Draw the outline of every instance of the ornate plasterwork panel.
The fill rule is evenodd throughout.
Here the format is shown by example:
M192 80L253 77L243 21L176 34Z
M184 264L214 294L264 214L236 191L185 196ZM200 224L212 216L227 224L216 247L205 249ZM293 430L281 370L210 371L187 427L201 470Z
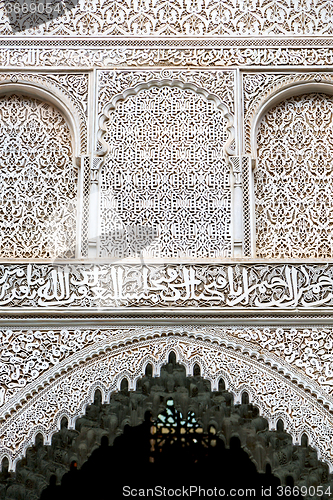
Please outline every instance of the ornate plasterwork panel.
M178 80L176 72L161 72L162 80L153 80L154 73L124 73L118 83L116 73L109 74L104 72L102 78L100 102L108 103L106 99L114 87L119 89L131 81L132 85L141 80L148 82L125 91L105 108L101 121L101 141L107 151L101 174L101 199L100 206L101 230L99 253L101 257L136 257L140 255L152 257L225 257L231 256L231 191L229 182L230 170L226 158L226 153L232 139L232 119L225 104L195 85ZM188 80L206 82L215 90L226 76L230 83L222 92L231 102L230 74L191 73ZM109 80L111 89L106 85Z
M6 91L6 85L16 85L20 86L20 93L22 93L22 86L27 89L25 93L38 95L39 90L45 91L57 99L62 105L68 109L77 125L78 129L78 135L77 140L79 143L77 149L77 154L85 154L88 148L87 139L88 96L88 74L82 73L37 73L39 74L20 72L15 72L7 73L0 73L0 90Z
M196 70L150 69L145 71L125 70L103 70L98 71L98 103L99 117L103 115L103 110L108 104L116 99L118 95L138 86L144 84L154 81L177 82L190 88L206 90L207 95L212 94L217 97L226 108L226 113L234 114L234 99L235 71L206 70Z
M68 263L61 265L33 264L8 265L4 264L0 266L0 306L16 308L26 307L43 309L52 308L85 308L147 307L152 308L189 307L196 311L197 307L224 309L240 308L255 311L271 309L291 309L299 308L304 311L333 305L333 268L331 264L324 265L306 264L293 265L289 264L231 264L227 265L211 264L158 265L120 264L73 264Z
M137 2L130 0L120 0L116 2L96 0L55 2L49 10L24 8L24 0L3 0L0 5L2 13L0 20L0 35L18 34L23 35L99 35L169 35L196 36L237 35L332 34L332 6L329 0L317 0L289 2L285 0L271 1L247 0L239 2L234 0L185 1L172 2L159 0L155 2Z
M305 432L309 437L309 444L318 450L318 458L327 461L332 468L332 445L333 435L331 415L307 393L270 368L259 362L226 348L199 340L191 340L176 336L171 338L166 338L137 342L99 355L81 365L76 361L77 366L58 377L54 374L54 380L26 403L12 416L2 423L0 430L2 445L0 461L5 454L13 466L32 442L37 432L41 432L49 443L53 433L60 428L60 420L65 414L72 425L77 417L83 414L87 404L92 402L94 392L97 388L101 390L104 401L108 399L109 395L120 387L121 379L125 376L129 382L129 388L135 388L136 380L144 374L145 367L148 362L153 365L154 373L158 374L162 365L167 362L170 350L175 352L180 363L185 365L187 373L191 373L195 363L199 364L203 377L211 381L213 390L218 386L219 379L223 377L226 383L226 388L234 394L237 402L245 389L249 393L251 402L258 407L262 416L274 427L278 419L283 419L286 431L292 435L295 442L299 442L301 435Z
M230 327L180 326L169 329L162 327L118 327L104 328L45 328L24 330L15 328L0 330L0 414L4 415L38 386L42 385L68 364L91 355L107 345L114 347L127 339L136 340L151 337L180 334L192 338L216 342L220 345L232 346L245 354L247 353L273 367L278 367L280 372L286 375L299 385L304 387L333 407L333 359L332 355L333 331L331 327L252 327Z
M332 203L333 185L332 141L333 123L333 100L331 96L320 94L307 94L288 99L268 111L262 119L257 131L257 143L258 153L254 179L256 222L256 250L258 257L267 258L331 258L333 253L332 224L333 207Z
M62 46L59 40L57 48L52 48L42 45L38 48L30 47L7 47L3 45L0 49L0 68L59 67L81 68L148 67L157 65L164 67L218 67L222 68L231 67L248 67L262 65L263 68L280 66L307 67L332 65L333 59L333 48L325 47L325 40L321 40L323 47L312 46L316 39L299 47L293 45L290 40L273 40L275 46L267 45L267 40L259 39L260 47L256 47L256 40L243 41L242 48L236 43L226 46L223 40L219 40L221 47L203 47L192 42L188 47L170 47L162 42L160 47L132 47L129 41L127 47L122 46L107 48L100 48L103 43L94 41L92 48L82 47L79 41L71 42L72 47ZM209 39L209 45L213 42ZM93 48L97 44L99 48Z
M13 95L0 97L0 134L2 139L0 147L1 167L0 181L1 189L0 217L1 221L0 234L0 255L5 258L75 257L76 239L77 193L77 169L73 163L73 152L71 135L68 125L60 112L47 103L28 97Z
M322 83L332 85L333 89L333 78L331 73L323 71L299 73L266 73L264 72L244 73L242 79L244 118L244 144L246 152L254 157L257 156L255 136L256 132L255 125L255 121L268 101L274 96L278 95L282 91L293 88L294 96L303 94L302 84L312 85L314 92L317 85ZM281 101L285 99L281 96Z

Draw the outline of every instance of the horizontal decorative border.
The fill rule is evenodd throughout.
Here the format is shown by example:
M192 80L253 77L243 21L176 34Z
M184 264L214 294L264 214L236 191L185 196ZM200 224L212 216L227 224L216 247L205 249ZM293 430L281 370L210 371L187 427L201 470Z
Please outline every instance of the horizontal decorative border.
M246 309L244 310L293 309L308 310L324 307L329 308L333 306L333 264L268 264L264 263L248 264L169 264L162 265L120 264L71 264L4 264L0 266L0 308L68 308L100 309L115 308L189 308Z
M293 2L282 0L273 3L269 0L256 0L236 2L231 0L207 0L203 2L184 2L180 1L166 2L162 0L147 1L143 3L130 0L88 0L84 1L72 0L61 2L52 2L48 5L40 3L33 9L31 5L18 0L1 0L0 36L52 36L57 37L72 35L145 36L149 37L168 36L202 36L209 37L225 35L230 36L254 35L258 36L305 35L319 36L332 35L330 2L326 0L308 0L304 2Z
M50 48L42 47L38 48L30 47L0 47L0 68L30 68L34 67L73 68L90 68L141 67L161 66L174 67L249 67L257 66L270 67L282 66L303 67L312 67L333 66L333 47L260 47L246 46L240 47L231 45L220 47L151 47L135 48L122 46L111 48L99 48L96 42L97 48L65 47Z
M2 36L0 40L0 47L70 47L143 47L185 47L189 48L194 47L218 47L222 46L231 47L302 47L308 48L315 47L331 47L333 42L333 36L309 36L295 35L294 37L282 36L235 36L193 37L189 36L167 37L160 36L152 38L143 36L76 36L69 36L63 35L59 37L53 36L48 37L42 36L43 37Z

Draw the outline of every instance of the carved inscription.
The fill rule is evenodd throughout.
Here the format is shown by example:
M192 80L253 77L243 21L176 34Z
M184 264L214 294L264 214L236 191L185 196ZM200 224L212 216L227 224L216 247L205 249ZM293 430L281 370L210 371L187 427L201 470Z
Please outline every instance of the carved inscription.
M277 47L267 47L253 48L252 46L215 48L196 48L191 46L184 48L170 48L166 47L154 48L141 48L121 47L100 49L72 48L61 47L55 48L0 48L0 67L4 68L13 67L23 68L28 67L89 67L144 67L157 65L164 66L185 67L189 65L199 67L209 67L256 66L261 65L265 67L290 65L298 67L309 66L324 66L333 64L333 49L328 47L320 47L316 48L310 47L279 47L277 42Z
M27 265L0 265L0 306L57 307L138 307L142 306L157 307L208 307L212 306L226 308L238 307L247 308L306 308L333 306L333 265L269 265L265 264L245 265L122 265L81 265L45 265L29 264Z

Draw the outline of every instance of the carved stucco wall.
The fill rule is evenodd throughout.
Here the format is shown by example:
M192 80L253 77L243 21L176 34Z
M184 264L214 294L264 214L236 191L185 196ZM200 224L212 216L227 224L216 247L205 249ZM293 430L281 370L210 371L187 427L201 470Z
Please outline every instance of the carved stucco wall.
M71 134L65 119L56 109L44 102L26 96L11 95L0 98L0 133L2 137L1 154L1 173L0 182L2 191L0 200L1 206L0 253L2 258L28 258L57 257L70 258L75 256L77 210L77 194L78 174L74 163Z
M70 306L85 310L88 305L98 317L98 311L127 306L140 306L161 307L166 315L170 306L190 307L195 320L200 306L216 308L217 312L227 308L232 315L239 306L261 315L266 307L292 311L300 307L310 311L315 308L330 307L332 300L332 286L331 265L321 264L278 264L263 262L259 264L200 264L163 266L114 264L88 264L76 263L70 264L7 264L2 266L2 305L11 307L5 313L13 313L21 305L30 316L32 308L43 307L47 318L48 308L64 306L64 311ZM329 436L331 397L330 328L309 328L221 329L213 326L205 340L205 349L213 349L211 342L216 338L246 339L249 358L246 348L243 355L236 354L231 364L213 350L210 354L210 363L214 363L214 370L207 368L206 376L214 383L218 383L215 372L223 373L236 397L245 386L262 414L274 426L278 418L284 419L288 430L297 442L305 431L322 458L330 463L329 445L323 444L320 436ZM81 389L72 391L71 384L51 382L55 375L68 370L82 356L90 359L94 350L111 349L112 356L115 347L109 344L111 338L119 334L109 329L88 331L79 327L75 330L65 329L58 331L34 328L30 331L5 330L3 334L1 403L4 420L2 424L3 454L9 457L12 464L20 458L38 430L42 430L47 439L58 427L60 415L67 414L73 422L91 398L94 384L92 379L79 382L80 377L75 377L75 384L83 384ZM189 85L206 84L206 91L223 96L223 109L234 112L233 93L225 83L230 81L233 89L232 72L190 72L162 74L155 72L103 72L100 101L105 103L100 115L101 132L98 136L101 144L108 145L103 134L105 121L103 109L123 91L126 100L126 90L139 82L154 88L173 88L163 84L161 77L185 82ZM100 381L104 391L109 392L118 386L105 372ZM143 334L133 319L133 328L123 335L123 343ZM145 349L150 349L150 341L136 350L136 366L143 366ZM190 352L198 343L191 341L182 356L185 364L192 359ZM241 360L248 374L242 378L232 371ZM61 397L52 392L66 389L68 406L61 408ZM118 382L130 368L125 364L116 368ZM238 138L231 129L223 144L230 143ZM269 369L260 361L261 357L273 366L278 367L278 371ZM91 182L83 163L85 188ZM251 355L259 357L260 377L256 374L257 366ZM172 336L162 341L165 349L173 343ZM97 158L109 153L103 148L97 150ZM259 378L270 381L262 385L259 391L257 382ZM160 343L151 342L151 349L160 348ZM200 339L203 333L198 327L195 335ZM312 418L325 422L325 429ZM19 313L24 322L24 309L20 308ZM43 325L43 320L34 320L35 324ZM82 372L88 372L89 362ZM256 100L264 99L261 93ZM113 81L118 83L113 91ZM28 400L34 398L33 406ZM280 390L282 383L284 396ZM274 399L276 406L271 408Z
M332 107L332 97L321 93L315 93L289 98L268 111L263 118L258 128L257 139L258 156L254 179L256 203L255 207L256 221L256 253L258 257L287 258L332 257L331 225L332 215L331 199L332 195L331 129L333 124Z
M163 35L172 36L183 35L187 36L200 35L206 36L223 35L260 35L313 34L320 35L331 34L332 4L328 1L319 0L290 2L283 0L273 3L269 1L239 1L227 0L220 2L212 0L205 2L192 0L169 2L131 1L103 2L99 0L78 1L72 0L53 8L51 12L36 9L33 16L23 8L23 2L11 0L2 3L1 35L10 35L18 33L26 35L36 35L51 34L59 36L78 35Z
M1 395L3 421L1 425L2 447L1 457L7 456L12 467L34 441L34 436L39 432L44 435L46 443L50 443L51 435L60 428L61 417L66 416L72 428L77 417L84 413L86 405L92 402L96 388L101 389L103 400L107 401L111 393L119 388L122 378L127 377L130 389L134 389L138 378L143 375L147 362L151 363L155 374L159 373L160 367L167 361L170 350L175 351L180 363L184 364L189 375L197 362L201 368L202 376L210 381L213 390L217 388L221 376L238 403L243 391L249 392L251 402L259 407L260 414L269 422L270 428L274 429L278 420L282 418L286 430L297 444L304 433L308 436L310 445L318 450L318 458L331 463L332 416L331 375L331 328L222 328L194 327L162 328L134 327L92 330L51 329L36 331L18 331L8 330L2 332L1 376L7 384Z
M221 375L237 401L244 389L273 428L280 417L296 443L305 432L323 460L332 465L332 328L333 278L331 256L308 248L292 262L286 254L281 262L266 259L277 254L262 251L260 260L253 261L255 242L254 220L255 192L252 183L252 167L257 154L257 122L268 123L275 108L297 103L302 95L331 95L333 49L330 41L332 8L329 2L230 2L156 2L153 7L149 2L88 2L68 3L65 15L52 14L46 24L42 14L31 16L11 10L9 1L1 8L0 29L0 92L7 95L17 91L59 109L71 129L75 161L79 174L79 203L77 253L73 262L2 262L0 268L1 341L0 362L0 455L8 457L13 467L40 431L48 442L59 427L62 415L68 415L71 425L91 401L97 385L106 399L126 374L133 389L147 362L151 362L157 374L172 347L189 373L196 362L202 366L202 373L215 387ZM138 118L143 129L160 115L150 108L147 121L137 112L141 101L162 105L161 93L168 93L169 110L182 100L194 106L183 123L193 120L194 140L189 149L198 147L201 124L220 127L218 137L209 138L209 150L222 152L216 174L214 161L205 162L203 174L227 185L225 202L215 216L224 218L225 235L211 253L210 240L203 237L199 246L193 234L191 262L179 261L179 253L173 251L173 263L127 262L108 263L107 243L99 246L100 227L99 214L108 165L121 164L126 175L131 171L125 160L137 145L128 140L120 116L135 127ZM155 158L146 170L146 188L140 214L133 214L133 204L125 207L122 224L143 225L144 219L155 217L147 172L162 163ZM222 197L200 179L191 198L183 185L183 234L191 216L200 221L198 194L203 187L205 203L213 195ZM124 130L127 150L120 159L111 157L121 141L114 141L114 133ZM111 233L109 207L104 211L104 233ZM128 187L130 200L136 188L124 178L120 188ZM267 129L261 148L275 135ZM198 170L198 161L190 160L185 168ZM313 101L331 102L331 97L313 97ZM195 201L193 211L188 211L191 199ZM126 195L117 199L126 206ZM329 223L321 221L330 235ZM273 197L267 193L266 207ZM172 155L168 143L168 164ZM164 133L159 122L159 138ZM330 188L331 177L323 190ZM320 142L324 132L319 126ZM179 121L179 109L173 120ZM272 127L279 128L277 118Z
M120 388L121 379L127 377L130 389L135 389L136 380L144 375L146 363L151 363L155 374L159 373L161 366L167 362L170 350L175 352L179 362L186 367L187 373L191 373L196 362L201 368L202 376L211 382L212 389L217 389L220 378L224 379L227 389L234 394L236 403L244 390L250 394L250 402L258 407L261 414L274 429L279 418L284 422L286 431L291 434L296 444L304 433L309 437L309 443L317 449L319 458L331 462L332 417L328 408L331 404L328 397L318 389L314 391L310 378L302 376L295 370L285 371L286 366L271 355L259 351L256 345L235 339L225 331L217 331L176 329L171 336L170 331L160 328L155 329L134 330L137 341L130 341L125 332L107 331L96 335L107 340L99 341L71 356L65 362L59 363L30 385L30 395L25 394L25 401L19 401L20 397L15 397L10 404L5 405L7 418L2 424L1 433L3 442L2 457L6 454L12 466L22 455L28 446L32 444L37 433L42 433L46 443L50 442L52 434L60 428L61 419L66 415L72 428L76 418L84 413L86 406L93 401L94 392L98 387L105 402L112 392ZM16 413L10 417L10 408L14 402ZM92 334L82 331L81 338Z
M101 172L101 185L100 206L101 228L99 255L120 258L142 255L149 257L228 257L231 253L231 205L230 168L226 157L228 146L232 141L232 117L226 105L192 83L172 80L168 79L152 81L128 90L107 106L101 118L102 128L101 142L108 151ZM107 83L113 76L103 72L103 92L99 100L105 105ZM132 73L132 81L143 79L143 75ZM198 74L196 80L205 83L205 74ZM190 75L181 75L185 81L191 79Z

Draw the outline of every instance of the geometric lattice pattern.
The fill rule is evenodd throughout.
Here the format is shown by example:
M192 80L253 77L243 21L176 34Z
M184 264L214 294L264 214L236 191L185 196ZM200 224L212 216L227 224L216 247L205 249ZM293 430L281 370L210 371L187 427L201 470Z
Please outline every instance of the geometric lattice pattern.
M227 139L227 121L214 102L206 99L191 90L166 86L142 90L117 104L116 109L109 114L104 139L110 148L102 172L101 201L101 224L100 257L133 257L141 255L156 257L228 257L231 251L230 227L231 209L229 178L230 169L223 156L223 146Z
M69 127L60 112L47 103L25 96L10 95L0 98L0 194L1 198L0 209L0 256L6 258L39 258L74 257L76 240L77 170L73 163L73 154Z
M264 258L331 258L333 254L333 162L332 158L333 148L333 97L322 94L308 94L290 98L268 111L260 124L257 136L258 158L255 177L257 256Z

